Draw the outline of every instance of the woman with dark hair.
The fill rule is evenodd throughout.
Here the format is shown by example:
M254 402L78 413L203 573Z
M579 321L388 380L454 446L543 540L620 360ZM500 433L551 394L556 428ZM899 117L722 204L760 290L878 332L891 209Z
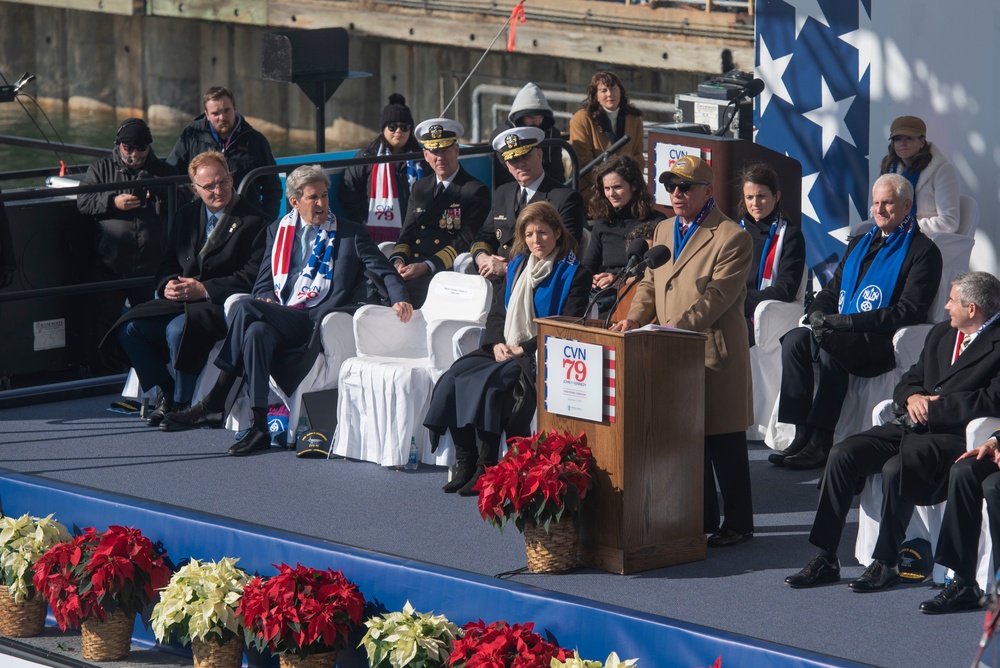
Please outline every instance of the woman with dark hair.
M367 225L371 237L377 243L398 240L406 212L412 184L430 172L423 159L376 165L357 165L347 168L338 191L340 202L347 219ZM381 133L353 157L360 158L422 151L413 133L413 117L402 95L393 92L381 114Z
M498 458L501 432L509 436L528 435L535 404L537 329L533 318L560 315L580 317L586 306L592 280L590 271L581 266L575 254L576 240L564 225L556 209L547 202L535 202L524 207L519 214L515 229L515 239L507 272L505 299L495 299L487 321L483 347L457 360L436 384L424 425L430 430L434 444L447 431L451 432L455 444L457 469L454 479L442 488L447 492L468 496L475 495L474 485L486 466L496 465ZM518 386L524 391L516 402L514 395Z
M582 102L581 109L575 113L570 122L570 142L577 154L581 169L626 134L631 140L617 152L631 156L641 165L643 160L643 132L642 113L630 101L620 79L612 72L600 71L594 74L588 87L586 99ZM587 199L596 181L589 173L580 180L580 193Z
M759 303L766 300L795 301L802 280L805 260L805 243L800 224L791 222L780 212L779 203L781 192L777 174L771 166L765 163L752 163L744 167L738 178L743 193L739 207L739 223L753 238L753 259L747 281L747 293L744 304L744 313L747 320L750 346L755 344L753 322L754 312Z
M595 177L597 187L593 190L588 205L588 217L593 221L590 239L582 265L594 274L593 289L603 289L611 284L617 271L626 265L627 234L642 222L658 222L665 217L653 208L654 202L644 181L641 166L629 155L615 154L597 167Z
M923 233L945 232L956 233L959 226L959 200L960 196L957 172L953 165L930 143L926 141L926 126L923 120L914 116L902 116L895 119L891 125L888 151L881 163L880 174L893 173L901 174L910 181L914 189L914 195L911 212Z

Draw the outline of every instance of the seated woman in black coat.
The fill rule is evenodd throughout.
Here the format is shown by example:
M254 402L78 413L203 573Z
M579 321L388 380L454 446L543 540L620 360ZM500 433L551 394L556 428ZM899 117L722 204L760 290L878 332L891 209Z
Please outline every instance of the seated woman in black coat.
M753 319L756 306L764 300L794 301L802 281L805 258L805 242L799 221L790 221L781 213L778 205L781 193L777 174L773 168L765 163L750 163L740 173L738 182L742 184L743 195L739 206L740 223L753 239L753 260L747 282L747 293L744 305L744 313L747 320L750 347L755 345Z
M653 208L654 201L644 182L642 168L631 156L619 153L611 156L597 168L595 179L596 187L588 204L588 217L593 221L591 235L582 264L593 273L593 290L604 289L613 282L616 272L625 266L628 260L626 238L629 232L642 222L658 222L665 217ZM598 303L601 310L610 306L614 299L612 294L607 304Z
M437 383L424 424L435 442L447 429L451 431L456 449L457 472L453 480L444 487L445 492L471 496L476 494L472 487L485 468L497 464L501 432L506 432L508 436L527 435L535 404L535 358L537 346L537 329L533 318L560 315L581 317L587 303L592 279L590 271L581 266L575 254L576 241L563 224L556 209L548 202L535 202L524 207L517 219L514 244L507 272L505 300L496 300L487 320L484 347L456 361ZM513 399L516 387L524 391L517 402ZM518 402L525 410L513 411Z

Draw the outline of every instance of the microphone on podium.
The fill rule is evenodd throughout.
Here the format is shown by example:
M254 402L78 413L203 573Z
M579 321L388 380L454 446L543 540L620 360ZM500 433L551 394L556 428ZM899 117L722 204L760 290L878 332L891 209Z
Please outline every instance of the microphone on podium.
M639 281L646 268L655 269L661 266L670 260L671 254L669 249L664 245L658 245L649 249L645 254L642 261L637 264L629 273L637 279L627 286L625 290L617 297L606 318L604 325L605 329L609 328L615 310L620 302Z
M584 314L580 319L576 321L576 324L583 324L594 305L602 298L617 291L620 287L621 280L641 262L645 253L648 252L648 246L645 238L637 238L632 241L626 250L626 254L628 258L627 264L616 272L610 284L596 293L595 294L585 308Z

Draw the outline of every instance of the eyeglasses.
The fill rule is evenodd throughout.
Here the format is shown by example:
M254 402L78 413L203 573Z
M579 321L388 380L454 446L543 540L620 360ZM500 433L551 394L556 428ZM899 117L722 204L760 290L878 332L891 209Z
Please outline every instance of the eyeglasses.
M193 182L193 184L207 192L214 192L223 190L230 186L232 182L232 178L227 178L214 183L215 184L204 185Z
M149 147L149 145L138 145L124 144L124 143L120 145L124 151L130 153L140 153L146 151Z
M411 129L411 124L405 123L389 123L385 126L392 132L401 131L405 132L409 132Z
M664 185L668 193L673 194L676 190L681 194L687 194L694 186L708 185L699 181L695 183L675 183Z

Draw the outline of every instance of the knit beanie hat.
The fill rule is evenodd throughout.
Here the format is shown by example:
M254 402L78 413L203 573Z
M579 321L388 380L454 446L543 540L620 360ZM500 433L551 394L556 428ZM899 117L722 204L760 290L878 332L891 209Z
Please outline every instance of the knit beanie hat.
M115 140L116 144L127 144L135 146L147 146L151 144L153 140L149 127L142 119L135 118L131 118L124 121L120 126L117 131Z
M525 116L532 115L540 115L552 119L553 115L551 108L544 94L538 86L529 82L518 91L512 103L508 118L512 124L517 125L519 120Z
M384 107L381 113L381 120L380 128L383 129L390 123L404 123L409 124L412 128L414 121L410 110L406 103L404 96L397 93L390 94L388 105Z

